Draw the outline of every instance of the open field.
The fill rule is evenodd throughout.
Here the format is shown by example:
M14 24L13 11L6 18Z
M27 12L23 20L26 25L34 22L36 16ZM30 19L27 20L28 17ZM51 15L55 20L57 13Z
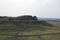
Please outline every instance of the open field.
M60 21L54 21L50 20L52 21L47 21L47 22L56 26L60 26Z

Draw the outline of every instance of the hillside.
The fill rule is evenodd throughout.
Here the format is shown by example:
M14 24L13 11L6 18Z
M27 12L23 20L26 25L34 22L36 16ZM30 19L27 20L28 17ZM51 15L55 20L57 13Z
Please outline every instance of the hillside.
M8 21L2 21L0 25L0 29L1 31L10 30L14 30L15 31L19 30L23 29L21 30L32 28L32 29L36 28L37 29L46 28L50 27L51 28L53 26L55 26L44 21L40 21L30 20L32 21L28 20L30 21L13 21L12 23ZM42 27L42 26L46 26L47 27Z
M17 37L16 35L41 35L42 39L45 40L51 40L49 39L54 40L60 40L59 36L60 38L60 27L53 25L46 21L42 21L41 19L41 21L35 20L26 20L20 21L22 20L16 20L15 18L11 18L14 19L12 21L8 19L11 17L4 17L6 18L2 17L4 18L0 18L0 40L39 40L39 38L35 36L29 37L18 37L20 36ZM55 36L56 36L56 37L55 38ZM33 38L32 39L32 37L33 37Z

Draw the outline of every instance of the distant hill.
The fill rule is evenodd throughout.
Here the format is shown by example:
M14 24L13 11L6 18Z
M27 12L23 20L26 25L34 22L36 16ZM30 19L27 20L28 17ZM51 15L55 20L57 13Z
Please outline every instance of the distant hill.
M0 28L1 32L3 29L3 31L8 30L16 30L14 31L19 30L23 30L27 28L36 29L44 29L50 27L54 27L54 25L51 25L53 24L46 22L48 21L44 21L47 19L43 20L42 19L41 17L40 20L18 20L17 17L0 17ZM31 17L29 15L29 17L27 19ZM20 17L19 16L19 18L20 18Z
M38 20L53 20L60 21L60 18L38 18Z

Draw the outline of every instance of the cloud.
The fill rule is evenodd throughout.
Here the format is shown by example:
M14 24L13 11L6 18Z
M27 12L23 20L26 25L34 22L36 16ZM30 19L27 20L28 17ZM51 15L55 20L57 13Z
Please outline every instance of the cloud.
M60 0L0 0L0 15L14 16L17 16L25 14L26 16L26 14L35 15L39 17L54 17L52 18L56 17L54 18L60 18L60 10L59 12L60 8Z
M60 7L59 3L60 5L59 1L60 2L59 0L44 0L46 1L42 1L42 3L37 3L36 5L38 6L36 6L34 11L35 15L38 15L40 17L46 17L51 18L49 17L54 18L60 18L59 14L60 16L60 10L59 12L60 8L59 5Z

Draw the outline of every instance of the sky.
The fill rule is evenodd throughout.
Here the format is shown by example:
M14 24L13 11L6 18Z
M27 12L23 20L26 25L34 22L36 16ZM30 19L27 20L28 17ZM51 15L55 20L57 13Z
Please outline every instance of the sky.
M0 16L10 16L14 17L24 15L31 15L39 17L48 18L60 18L60 0L0 0Z

